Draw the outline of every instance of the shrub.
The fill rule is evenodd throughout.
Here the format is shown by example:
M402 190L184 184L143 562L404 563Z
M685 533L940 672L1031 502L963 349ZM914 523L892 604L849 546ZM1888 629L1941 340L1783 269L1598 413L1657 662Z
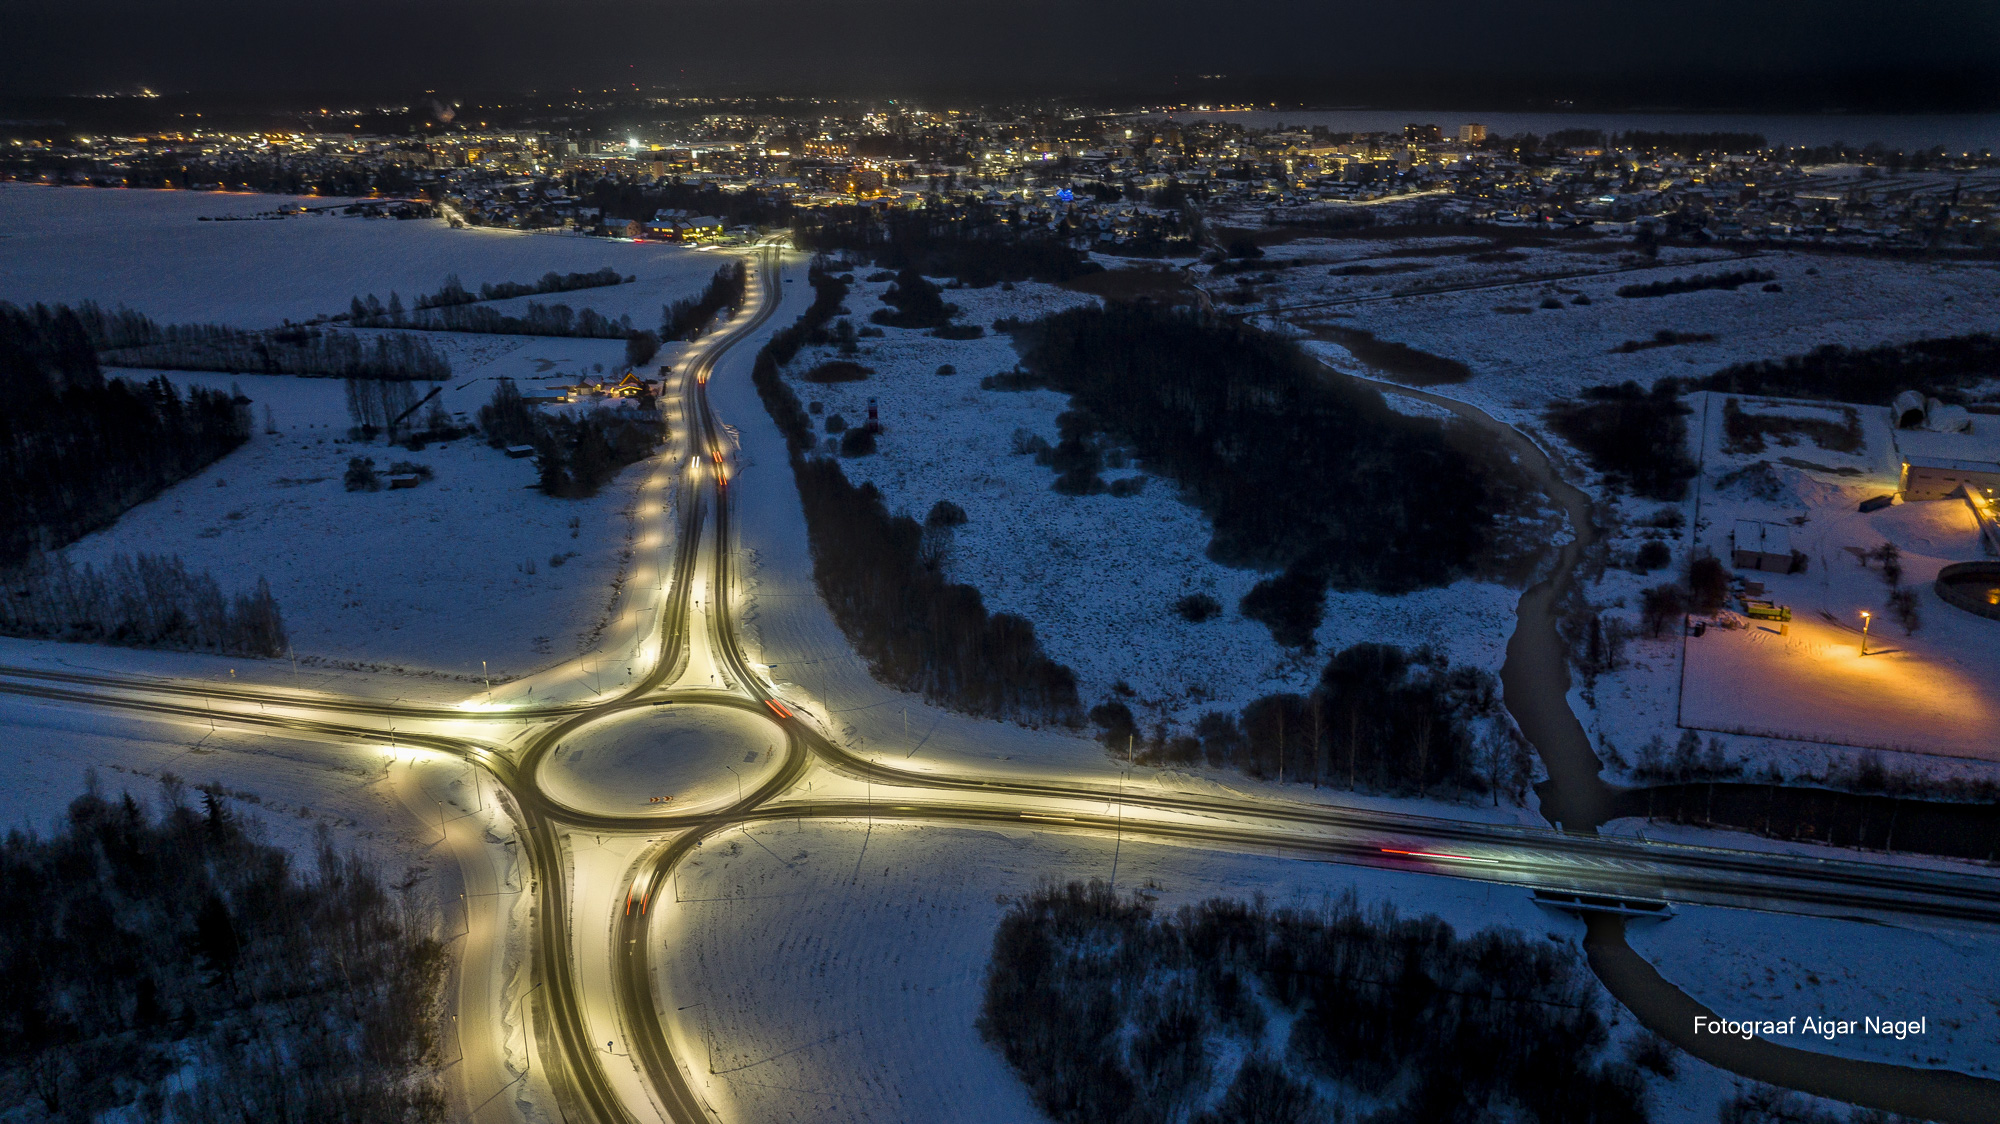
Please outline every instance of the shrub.
M1668 626L1679 621L1688 610L1687 592L1678 584L1668 583L1645 589L1641 595L1641 614L1642 626L1648 635L1655 638L1660 637Z
M1683 333L1663 329L1656 332L1653 337L1647 340L1627 340L1610 350L1615 354L1629 354L1644 350L1701 342L1711 342L1717 338L1713 333Z
M836 413L826 416L824 423L824 429L827 434L834 435L842 434L849 426L843 415Z
M935 373L940 376L948 376L956 374L956 369L954 365L950 364L943 364L938 367Z
M1244 617L1266 624L1276 641L1286 647L1310 651L1315 647L1314 633L1322 620L1326 585L1325 578L1294 566L1277 576L1259 581L1242 599L1238 608Z
M600 407L579 416L535 417L536 429L531 444L535 445L538 485L545 494L565 498L590 497L625 466L649 456L659 439L658 418L649 412Z
M757 354L751 380L785 438L806 521L816 588L842 630L878 680L970 714L1070 723L1080 719L1074 673L1044 655L1031 623L1014 614L988 614L976 588L947 581L940 567L929 565L924 552L925 529L906 516L891 516L873 485L853 486L835 460L814 456L815 439L807 413L777 368L783 337L809 324L823 304L829 316L842 288L815 271L822 300Z
M851 457L870 455L877 451L876 433L867 427L856 427L846 431L840 442L840 452L842 456Z
M350 458L344 477L344 483L347 491L375 491L380 489L381 484L372 459L356 456Z
M871 314L870 320L877 324L913 329L935 329L945 327L956 310L956 306L948 305L942 300L939 288L914 268L906 267L897 274L895 283L882 296L883 302L895 309L880 309Z
M1120 753L1126 752L1138 733L1135 720L1129 707L1124 703L1113 700L1102 703L1092 708L1088 713L1089 721L1100 727L1099 740L1109 748Z
M1916 590L1908 588L1893 589L1887 596L1887 609L1898 621L1906 635L1911 635L1921 627L1920 601Z
M1202 623L1221 615L1222 605L1214 596L1204 593L1194 593L1179 598L1174 604L1174 609L1182 618L1191 623Z
M1044 385L1041 379L1031 373L1017 369L1000 372L990 376L983 377L979 385L982 390L1021 391L1037 389Z
M625 361L628 366L636 368L649 362L656 356L660 348L661 342L659 335L649 330L636 330L626 337L625 350Z
M1753 269L1744 269L1705 275L1696 275L1685 278L1676 277L1670 280L1625 285L1616 290L1616 296L1629 299L1658 297L1712 289L1734 290L1744 284L1772 281L1776 277L1775 273Z
M1729 578L1728 571L1719 559L1710 554L1692 559L1689 564L1687 584L1690 606L1694 612L1705 615L1712 615L1721 609L1727 597Z
M834 360L814 366L799 376L803 381L822 384L861 381L874 373L872 369L851 361L843 360Z
M1641 572L1650 572L1668 565L1671 560L1671 550L1665 542L1657 540L1649 540L1641 545L1635 554L1633 567Z
M939 500L932 507L926 517L925 522L926 527L956 527L964 525L968 522L968 516L962 507L947 500Z

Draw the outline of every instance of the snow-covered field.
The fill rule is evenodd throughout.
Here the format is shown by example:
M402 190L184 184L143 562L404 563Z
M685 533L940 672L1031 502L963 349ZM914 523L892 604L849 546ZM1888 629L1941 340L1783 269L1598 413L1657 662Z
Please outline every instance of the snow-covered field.
M608 266L638 278L633 284L533 298L616 315L629 312L639 328L657 326L660 305L697 291L725 256L663 244L487 229L451 229L444 220L398 220L315 214L260 221L202 222L201 217L253 215L300 203L316 206L339 201L287 196L100 189L0 183L0 300L17 303L94 301L106 307L124 304L163 322L214 322L255 329L347 311L351 297L373 293L386 302L394 290L409 307L417 294L435 292L452 272L474 291L487 282L532 282L547 272L589 272ZM526 302L519 297L496 307L515 311Z
M1374 264L1424 264L1424 271L1363 280L1380 292L1325 286L1337 280L1311 269L1283 273L1271 292L1284 305L1362 297L1349 303L1287 313L1285 319L1305 323L1316 320L1371 331L1378 337L1460 360L1475 372L1467 383L1434 388L1480 406L1509 422L1537 424L1544 404L1592 385L1634 380L1646 386L1662 376L1703 376L1732 363L1803 353L1826 343L1860 346L1991 329L2000 290L2000 270L1987 263L1913 263L1772 251L1739 261L1714 251L1669 251L1657 267L1438 294L1389 297L1390 292L1419 285L1502 282L1517 273L1542 274L1619 269L1617 257L1558 249L1520 248L1526 262L1477 264L1458 259L1390 259L1398 244L1379 243ZM1629 299L1614 295L1619 286L1748 268L1774 272L1783 292L1763 292L1761 283L1661 297ZM1716 335L1714 340L1614 354L1611 349L1628 340L1648 340L1660 331ZM1551 295L1562 303L1556 310L1539 307Z
M1861 1023L1868 1015L1887 1021L1927 1020L1921 1036L1868 1035L1864 1027L1824 1034L1773 1035L1768 1039L1781 1045L1864 1060L1989 1075L2000 1066L2000 996L1990 979L2000 950L2000 935L1984 930L1903 927L1808 917L1780 917L1731 909L1684 907L1676 918L1660 924L1628 926L1628 941L1664 976L1725 1019L1779 1021L1797 1017L1802 1032L1805 1018Z
M992 934L1009 898L1046 882L1113 878L1120 888L1152 890L1162 911L1220 895L1311 907L1351 890L1365 903L1389 902L1405 914L1436 913L1465 933L1498 925L1576 946L1581 923L1540 910L1520 890L1340 866L1100 839L1062 833L812 822L761 827L716 835L680 868L674 900L653 931L664 944L657 998L691 1055L691 1077L723 1119L765 1121L897 1120L1007 1122L1040 1120L1023 1086L975 1029ZM1677 1080L1651 1083L1657 1120L1706 1124L1735 1086L1730 1076L1683 1055ZM1634 1032L1635 1021L1606 996L1606 1012L1617 1038Z
M343 443L350 422L337 380L173 372L165 376L180 386L238 387L253 400L254 436L246 446L69 549L80 563L138 551L178 554L194 569L212 571L226 590L245 590L268 578L304 662L423 671L474 684L485 674L507 679L559 661L599 636L632 551L635 501L648 469L630 467L592 500L557 500L533 491L533 462L508 459L472 438L417 451ZM254 327L344 310L351 294L400 290L407 303L454 271L469 285L612 266L641 278L633 284L540 297L656 325L660 304L695 293L725 256L660 245L449 227L441 221L311 215L264 221L200 222L199 216L256 214L299 202L291 197L67 188L0 184L0 300L126 304L164 321L199 320ZM447 413L473 419L500 377L517 379L525 393L618 370L624 345L614 340L430 333L455 369L439 400ZM348 493L341 482L350 456L428 466L436 475L414 489ZM687 348L670 343L656 362L678 365ZM119 377L150 378L157 372L113 371Z
M886 328L884 339L863 339L857 361L875 372L862 381L818 385L797 376L838 354L833 348L808 348L787 370L800 399L823 406L815 425L837 414L850 425L862 424L874 399L884 428L875 454L842 461L850 480L875 483L891 507L921 519L938 500L959 504L970 518L956 533L948 573L980 591L990 611L1017 613L1032 621L1049 657L1075 670L1086 707L1101 701L1122 681L1137 695L1130 702L1144 729L1159 721L1184 730L1207 709L1234 710L1263 693L1304 689L1315 681L1325 654L1365 640L1434 645L1454 662L1498 669L1518 593L1498 584L1469 581L1400 597L1331 593L1318 633L1319 657L1298 661L1274 643L1266 626L1240 616L1236 604L1264 574L1217 565L1204 556L1213 529L1201 511L1179 500L1170 481L1152 477L1138 496L1064 496L1050 489L1055 474L1012 446L1019 430L1056 442L1056 416L1067 408L1067 395L978 389L981 377L1014 367L1016 356L1006 335L947 342L913 330ZM997 288L948 290L945 299L962 306L961 321L988 326L1003 315L1027 320L1093 299L1049 286L1024 283L1011 292ZM1173 609L1178 598L1206 593L1223 605L1222 616L1196 625ZM888 285L858 279L846 303L862 325ZM1106 480L1141 475L1137 469L1111 469Z
M630 467L593 499L561 500L535 492L533 460L510 459L474 437L412 451L344 441L348 418L341 381L257 375L234 380L256 403L257 431L247 445L67 549L73 561L101 563L115 553L176 553L194 569L212 571L226 591L252 588L259 576L269 579L300 657L438 672L477 684L486 660L491 674L510 678L577 653L607 610L635 522L629 515L646 469ZM342 478L352 456L372 457L381 472L403 461L431 467L434 477L412 489L348 492ZM229 376L174 372L173 382L228 387ZM447 409L476 410L476 385L447 400ZM263 406L269 405L280 433L265 433Z

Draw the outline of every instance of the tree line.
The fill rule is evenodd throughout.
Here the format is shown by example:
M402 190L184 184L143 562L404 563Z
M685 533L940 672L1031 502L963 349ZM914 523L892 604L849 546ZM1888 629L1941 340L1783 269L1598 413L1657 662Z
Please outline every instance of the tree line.
M791 234L797 248L823 253L851 253L871 260L885 269L912 269L921 275L954 277L966 286L981 287L1005 281L1035 280L1056 283L1103 270L1088 255L1069 246L1067 236L1033 228L1025 222L1001 222L986 206L940 203L920 210L883 212L871 207L834 207L818 209L796 223Z
M103 378L87 324L70 308L36 306L28 311L0 302L0 393L8 407L0 412L0 567L19 564L36 550L53 550L111 522L122 512L201 470L248 439L251 424L247 398L198 387L183 395L163 377L143 382Z
M435 1069L444 1061L447 954L427 919L390 891L373 863L336 852L325 834L306 863L259 839L218 785L204 788L197 808L178 779L166 774L155 811L126 794L112 799L91 783L46 840L14 829L0 845L0 1098L45 1119L310 1120L352 1124L443 1121L448 1103Z
M1681 401L1679 380L1663 377L1648 391L1632 381L1586 388L1577 398L1555 402L1544 411L1544 418L1554 431L1582 451L1594 468L1640 496L1668 502L1678 501L1685 493L1688 481L1696 476L1699 467L1687 448L1689 408Z
M1667 280L1628 284L1616 289L1616 296L1629 299L1658 297L1714 289L1733 291L1745 284L1773 282L1777 275L1768 270L1743 269L1710 274L1699 274Z
M788 359L835 314L847 289L844 283L817 266L810 274L817 298L802 318L758 353L752 378L767 409L783 431L806 519L816 587L846 636L881 681L967 713L1042 722L1074 722L1080 718L1074 673L1045 656L1030 621L1013 614L988 612L977 589L945 578L938 539L952 523L948 512L930 529L906 515L892 515L874 485L850 483L836 459L813 455L817 442L807 413L779 371L780 356Z
M1825 345L1802 355L1734 364L1692 384L1696 388L1732 393L1824 399L1863 404L1886 405L1902 390L1911 389L1948 400L1960 399L1964 388L2000 372L2000 337L1986 331L1864 348Z
M1236 768L1256 777L1371 791L1434 796L1521 796L1531 767L1523 744L1504 720L1497 680L1482 668L1452 664L1428 646L1413 651L1371 641L1346 648L1331 657L1307 693L1279 692L1257 698L1237 712L1210 711L1198 719L1191 734L1173 734L1164 723L1141 730L1128 705L1114 695L1088 712L1108 750L1155 764L1183 765L1206 761L1210 766Z
M566 274L550 271L534 282L483 283L477 294L467 289L456 273L449 274L436 293L421 294L414 298L413 307L417 310L444 308L481 302L618 285L636 280L608 266L589 273L571 272ZM351 298L349 310L331 318L358 322L390 316L392 309L400 313L403 308L399 294L393 291L386 307L372 292L365 299L358 296Z
M1978 332L1863 348L1826 345L1804 354L1733 364L1701 379L1658 379L1649 391L1632 382L1587 388L1574 399L1554 403L1543 414L1552 429L1584 453L1594 467L1638 495L1669 502L1679 500L1699 469L1687 446L1689 408L1680 398L1683 389L1880 405L1889 403L1899 391L1912 390L1947 400L1963 400L1965 388L1990 377L2000 366L2000 335ZM1814 435L1831 448L1844 448L1857 437L1838 427ZM1725 417L1731 440L1743 440L1732 415Z
M606 287L634 281L636 277L621 274L614 268L608 266L589 273L549 271L536 281L528 283L518 282L483 283L476 297L468 291L455 273L448 276L438 292L416 298L416 307L420 309L507 299L523 296L564 292L599 287Z
M1667 1048L1643 1035L1624 1051L1612 1049L1598 987L1576 947L1495 928L1462 937L1436 916L1403 917L1390 905L1363 910L1351 893L1316 910L1215 898L1162 916L1143 895L1123 896L1095 881L1043 887L1014 901L996 928L978 1028L1027 1085L1041 1110L1061 1124L1118 1124L1178 1120L1202 1124L1320 1124L1357 1118L1320 1091L1329 1087L1381 1104L1364 1118L1382 1124L1491 1119L1492 1105L1507 1104L1509 1117L1546 1124L1642 1124L1647 1118L1645 1069L1670 1077L1676 1062Z
M744 261L739 259L718 268L703 291L695 297L683 298L663 307L660 336L665 339L678 340L691 339L721 311L726 308L733 317L745 299L747 283L747 269Z
M1397 414L1370 388L1330 377L1294 344L1214 314L1111 303L1056 313L1026 327L1020 335L1026 377L1008 381L1009 388L1039 384L1071 395L1056 460L1089 477L1106 438L1133 451L1147 471L1170 477L1213 524L1209 556L1225 564L1283 571L1246 598L1244 612L1270 623L1282 642L1308 648L1326 586L1396 593L1450 582L1472 571L1493 537L1505 475L1515 471L1502 460L1456 441L1440 421ZM1057 478L1062 490L1100 490L1085 480Z
M34 555L4 573L8 596L0 599L0 633L23 637L153 648L171 648L260 657L280 657L290 649L282 614L265 580L261 576L253 590L227 596L211 573L190 571L177 555L140 554L114 556L101 570L92 564L76 565L65 554Z
M270 330L254 331L213 324L160 325L145 315L124 307L108 311L88 300L72 309L62 306L48 311L38 304L32 314L45 323L71 313L105 364L128 367L324 377L444 380L452 373L448 359L422 338L405 333L385 334L369 340L352 333L291 324Z
M641 221L651 220L660 210L681 210L693 214L719 217L725 226L784 227L796 212L788 197L755 188L726 192L712 184L642 184L605 177L586 178L587 173L577 172L572 174L568 188L586 207L601 209L603 215Z
M65 183L73 173L115 186L130 188L196 190L213 186L279 195L332 197L381 195L410 196L426 190L407 166L391 163L369 166L324 166L283 158L208 157L189 151L168 151L134 156L121 161L124 166L106 176L98 157L66 155L45 150L24 152L16 148L6 161L9 171L26 179L39 172L48 174Z
M479 304L462 303L407 310L402 307L399 296L392 292L390 303L384 306L374 294L354 299L347 316L352 326L372 328L405 328L427 331L615 339L628 338L634 330L629 314L612 319L592 309L574 310L562 303L545 305L529 301L521 315L509 315Z

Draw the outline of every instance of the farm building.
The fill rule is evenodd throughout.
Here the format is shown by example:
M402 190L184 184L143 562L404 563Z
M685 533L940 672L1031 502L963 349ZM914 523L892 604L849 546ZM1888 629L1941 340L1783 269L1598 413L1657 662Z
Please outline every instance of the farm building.
M1906 501L1944 499L1959 495L1963 489L1990 496L2000 489L2000 463L1924 456L1905 456L1902 466L1900 488Z
M1732 561L1734 568L1786 573L1794 567L1789 527L1785 525L1738 519L1732 531Z

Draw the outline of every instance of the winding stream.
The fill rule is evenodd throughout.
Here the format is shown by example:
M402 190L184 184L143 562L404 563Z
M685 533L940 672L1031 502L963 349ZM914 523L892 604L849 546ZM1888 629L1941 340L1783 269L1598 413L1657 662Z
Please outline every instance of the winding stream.
M1560 548L1550 575L1523 592L1500 675L1505 706L1543 761L1550 777L1536 788L1542 814L1562 831L1592 833L1614 814L1619 791L1604 783L1590 739L1566 700L1570 685L1566 651L1557 630L1561 603L1575 579L1575 570L1599 536L1587 494L1561 478L1545 450L1519 430L1462 401L1392 383L1357 376L1328 366L1327 370L1357 383L1434 404L1484 433L1513 454L1525 472L1565 514L1574 537ZM1662 976L1626 942L1623 918L1601 916L1590 919L1585 947L1592 968L1608 991L1648 1028L1700 1060L1754 1080L1858 1105L1960 1124L2000 1121L2000 1082L1955 1072L1860 1061L1768 1042L1693 1033L1694 1017L1715 1014Z

